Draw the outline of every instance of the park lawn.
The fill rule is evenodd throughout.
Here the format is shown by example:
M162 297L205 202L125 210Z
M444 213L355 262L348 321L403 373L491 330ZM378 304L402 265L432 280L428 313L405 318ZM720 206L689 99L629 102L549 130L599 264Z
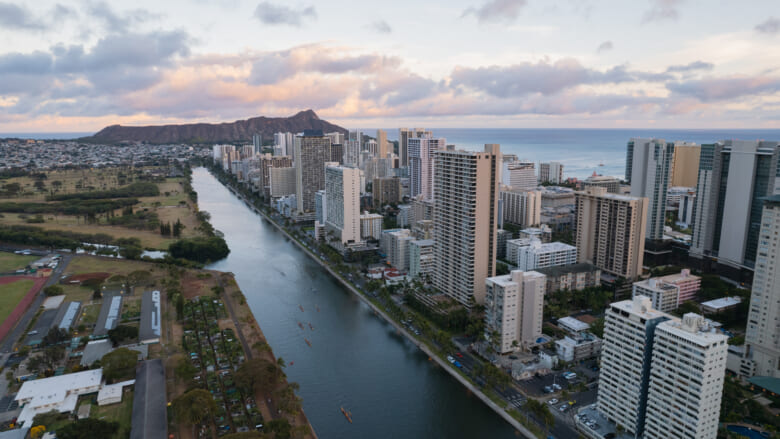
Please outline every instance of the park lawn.
M93 292L91 288L84 287L77 285L61 285L63 290L63 294L66 296L65 301L76 301L81 302L82 305L85 305L91 301L93 296Z
M167 207L163 206L157 208L156 212L161 223L170 223L172 226L178 220L185 226L182 232L182 237L186 238L200 236L200 232L196 230L199 225L197 220L187 204L183 206L171 206Z
M79 255L72 259L67 268L68 274L80 274L100 272L112 273L111 275L119 275L126 276L132 272L139 270L143 270L150 271L153 277L161 278L166 275L165 271L155 266L157 264L141 261L83 255Z
M3 322L12 312L22 299L33 286L35 281L28 279L24 279L2 285L0 285L0 322Z
M44 181L45 189L39 192L34 186L35 179L29 176L16 177L4 180L2 184L13 183L19 183L22 188L23 193L20 197L0 198L0 201L29 202L42 202L54 187L52 183L58 180L61 184L56 193L60 194L112 189L119 186L117 176L120 170L112 168L99 169L55 170L46 172L47 177ZM81 183L82 189L76 188ZM128 184L132 182L128 178Z
M32 262L40 258L37 256L33 256L19 255L7 252L0 252L0 273L7 273L16 271L16 270L24 268Z
M133 400L134 394L132 390L129 391L125 390L122 399L121 403L102 406L95 405L91 408L90 417L96 419L112 422L117 422L120 426L118 431L113 437L117 439L129 437L131 426L132 416Z

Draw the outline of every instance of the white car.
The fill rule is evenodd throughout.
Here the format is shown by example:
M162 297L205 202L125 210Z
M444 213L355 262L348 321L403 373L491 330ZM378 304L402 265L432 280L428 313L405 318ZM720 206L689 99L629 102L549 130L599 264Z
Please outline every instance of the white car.
M451 356L448 355L447 358L448 362L453 363L455 362L455 359Z
M554 398L548 401L549 406L550 405L553 405L559 402L558 401L556 398Z

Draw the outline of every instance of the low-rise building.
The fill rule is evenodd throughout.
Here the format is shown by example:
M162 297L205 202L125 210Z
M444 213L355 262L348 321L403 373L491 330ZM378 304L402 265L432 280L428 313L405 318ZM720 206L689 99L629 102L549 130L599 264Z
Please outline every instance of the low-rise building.
M360 217L361 239L372 239L379 240L381 236L383 224L383 216L378 214L371 214L365 211Z
M545 224L543 224L538 227L530 228L526 228L519 231L518 238L532 238L537 239L544 243L550 243L552 240L552 230Z
M511 262L521 270L526 271L555 266L563 266L577 263L577 248L573 246L559 242L545 243L532 238L530 245L518 248L517 253L517 259Z
M90 393L98 392L101 386L102 372L101 368L24 382L14 398L22 409L17 419L18 424L24 426L30 426L35 415L52 411L63 413L74 412L79 396Z
M702 310L706 313L719 313L736 308L742 301L741 297L736 296L732 297L725 297L701 303Z
M569 265L540 268L536 270L545 275L547 280L547 293L563 290L580 291L586 288L600 286L601 270L597 267L591 264L585 263L578 263Z
M585 332L580 332L575 334L565 336L562 340L555 340L556 352L560 360L567 362L578 362L598 356L601 352L602 340L593 334Z
M633 283L632 296L635 297L641 295L648 297L651 299L653 309L664 312L672 311L678 307L678 295L679 291L676 286L663 282L656 278L651 278Z

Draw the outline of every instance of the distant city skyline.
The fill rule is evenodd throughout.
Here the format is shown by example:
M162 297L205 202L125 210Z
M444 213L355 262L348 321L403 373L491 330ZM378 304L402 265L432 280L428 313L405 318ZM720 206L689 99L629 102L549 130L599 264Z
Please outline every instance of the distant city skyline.
M159 2L140 0L129 10L124 2L85 1L73 4L42 0L37 2L0 2L0 132L92 132L111 124L137 125L198 122L221 122L258 116L287 116L311 107L323 118L349 128L407 126L498 128L780 128L780 51L770 50L780 44L780 5L770 0L750 2L750 6L689 0L589 1L546 2L539 0L457 0L446 2L300 2L224 0L210 3L202 0Z

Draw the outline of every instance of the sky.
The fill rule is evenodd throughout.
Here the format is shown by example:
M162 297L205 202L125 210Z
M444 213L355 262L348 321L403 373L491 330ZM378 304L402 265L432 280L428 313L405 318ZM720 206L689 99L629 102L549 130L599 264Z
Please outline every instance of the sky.
M0 132L90 132L111 124L138 125L197 122L226 122L258 116L288 116L311 107L323 119L351 128L413 126L480 128L780 128L780 0L473 0L423 1L268 0L62 1L0 1Z

